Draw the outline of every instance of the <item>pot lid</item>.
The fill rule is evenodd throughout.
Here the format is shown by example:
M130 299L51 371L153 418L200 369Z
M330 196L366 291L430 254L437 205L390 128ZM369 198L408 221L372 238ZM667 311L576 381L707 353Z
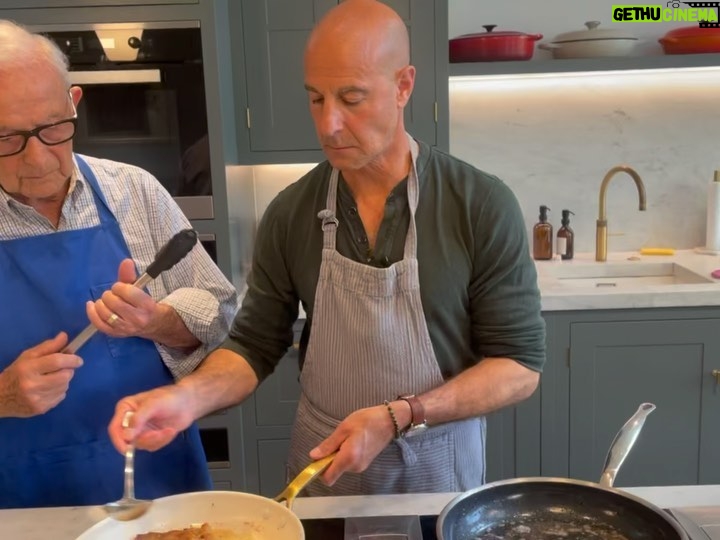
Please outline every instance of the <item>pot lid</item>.
M497 25L492 24L490 25L482 25L486 30L486 32L474 33L461 35L452 39L475 38L486 38L490 39L494 38L511 37L520 37L524 36L531 37L534 39L542 39L536 37L536 35L529 34L517 31L494 31Z
M631 40L638 40L635 36L623 30L617 29L599 29L600 21L589 21L585 23L587 30L584 30L559 34L553 41L553 43L561 43L578 41L622 39Z
M683 38L713 35L720 33L720 27L711 27L703 28L696 25L686 26L668 31L664 36L664 38Z

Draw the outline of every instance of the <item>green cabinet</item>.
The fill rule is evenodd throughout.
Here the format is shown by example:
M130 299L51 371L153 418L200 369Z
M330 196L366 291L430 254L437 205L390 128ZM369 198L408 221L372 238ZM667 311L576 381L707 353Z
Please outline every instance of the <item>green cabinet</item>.
M298 321L295 326L295 345L290 349L277 366L275 372L260 385L253 396L243 404L243 446L247 470L247 490L271 497L276 495L287 485L287 471L286 466L291 432L300 395L299 374L299 355L298 344L304 321Z
M569 477L598 481L609 446L618 430L641 402L652 402L658 407L648 418L636 444L619 473L616 486L684 485L720 482L720 473L715 465L720 451L720 397L712 371L720 368L720 319L671 318L655 320L636 320L634 316L628 320L610 321L574 321L570 327L569 384Z
M615 486L633 486L713 484L720 482L720 474L713 466L713 459L720 454L720 392L713 372L720 368L720 309L716 307L609 310L547 313L549 353L548 365L542 379L541 426L541 475L558 476L598 482L607 453L616 433L642 402L652 402L658 407L648 418L641 434L619 473Z
M229 3L229 19L235 31L231 34L239 154L241 163L276 163L315 162L324 159L318 143L310 113L308 99L303 80L303 52L306 40L316 22L339 1L333 0L244 0ZM417 78L412 100L405 109L407 130L416 137L444 149L448 148L447 27L447 0L383 0L397 11L407 24L411 38L411 61L417 68Z
M548 357L538 391L529 399L515 406L490 415L488 422L488 481L534 475L575 478L595 482L599 480L608 450L617 432L642 402L652 402L658 407L648 418L641 434L618 474L615 486L636 486L715 484L720 482L720 473L714 465L720 450L720 391L715 373L720 367L720 307L546 312Z
M486 482L518 477L535 476L540 475L540 447L541 439L540 404L542 400L542 387L540 387L529 399L513 407L498 411L487 416L486 463Z

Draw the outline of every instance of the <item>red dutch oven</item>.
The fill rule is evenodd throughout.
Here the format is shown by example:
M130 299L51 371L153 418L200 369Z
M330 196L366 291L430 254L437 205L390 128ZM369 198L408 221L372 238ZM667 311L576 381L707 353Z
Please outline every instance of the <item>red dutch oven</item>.
M720 52L720 27L703 28L696 25L674 29L668 32L660 39L658 40L666 54L670 55L677 54L687 54L716 53Z
M449 57L451 63L528 60L532 58L535 48L535 42L543 38L542 34L527 34L522 32L508 31L493 32L496 25L482 25L487 31L483 33L465 34L449 40Z

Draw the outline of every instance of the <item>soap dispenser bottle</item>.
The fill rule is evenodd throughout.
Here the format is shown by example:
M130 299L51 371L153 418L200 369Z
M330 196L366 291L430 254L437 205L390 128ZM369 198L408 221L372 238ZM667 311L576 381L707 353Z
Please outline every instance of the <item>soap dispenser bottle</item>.
M573 258L574 254L574 232L569 226L569 214L574 214L572 211L565 209L562 212L561 228L557 231L557 243L556 252L560 255L562 260L569 260Z
M547 211L551 209L542 204L540 207L539 222L534 225L533 230L533 258L536 260L548 260L552 259L553 253L553 227L547 220Z

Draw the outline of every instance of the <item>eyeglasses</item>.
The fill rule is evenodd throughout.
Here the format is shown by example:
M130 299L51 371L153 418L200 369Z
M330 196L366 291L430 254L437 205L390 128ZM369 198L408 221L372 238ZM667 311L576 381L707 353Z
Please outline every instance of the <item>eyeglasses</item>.
M61 144L73 138L76 130L77 122L77 111L72 97L69 93L73 114L71 117L57 122L36 127L35 129L27 131L19 131L3 135L0 135L0 157L6 157L18 154L24 150L28 142L31 137L36 137L44 144L48 146L52 146Z

